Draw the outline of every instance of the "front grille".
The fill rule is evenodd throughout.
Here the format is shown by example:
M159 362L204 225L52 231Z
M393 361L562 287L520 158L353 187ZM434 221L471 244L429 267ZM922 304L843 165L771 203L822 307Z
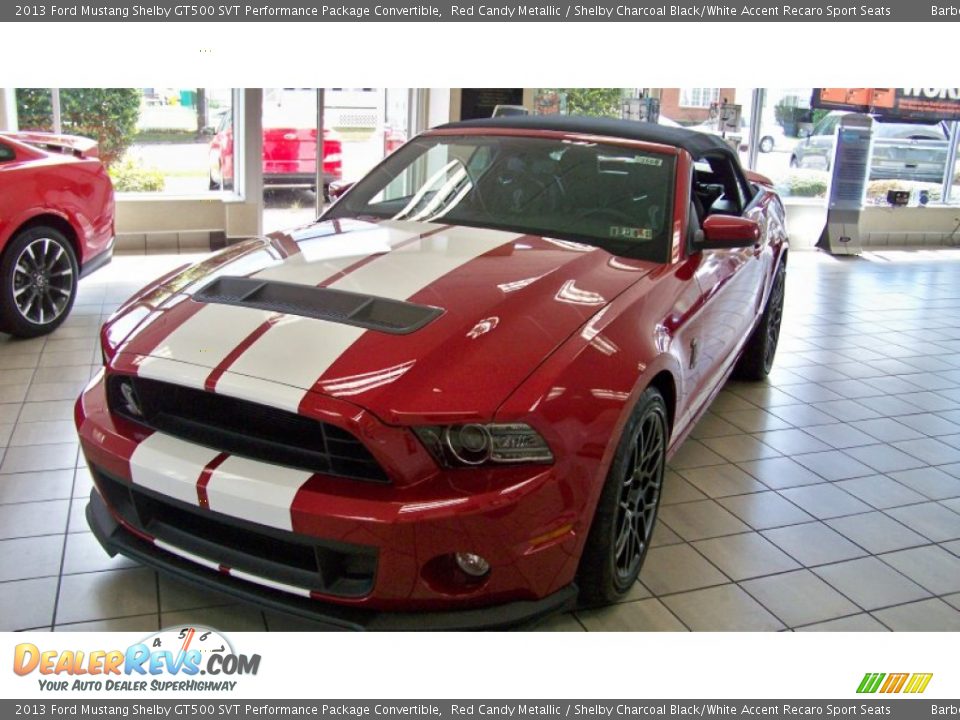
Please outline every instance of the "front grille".
M274 581L326 594L347 597L361 597L372 591L377 565L377 552L375 548L319 539L270 528L209 511L204 511L110 476L98 468L91 468L98 488L109 505L129 525L173 546L211 561Z
M384 483L389 481L382 468L362 442L342 428L293 413L226 396L155 380L115 374L107 380L108 401L111 411L146 427L226 453L321 474ZM136 415L122 389L124 383L130 388L141 415Z

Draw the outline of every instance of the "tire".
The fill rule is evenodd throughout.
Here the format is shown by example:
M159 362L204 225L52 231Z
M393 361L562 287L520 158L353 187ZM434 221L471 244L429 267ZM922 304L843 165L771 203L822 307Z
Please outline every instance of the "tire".
M631 590L637 580L650 544L659 506L669 434L666 405L658 389L650 387L641 395L625 427L603 489L580 562L577 579L580 590L580 605L586 607L608 604L621 598Z
M223 177L222 164L218 163L218 175L220 179L219 181L215 180L211 169L209 173L209 190L214 191L223 190Z
M786 276L785 264L781 263L776 272L770 294L759 323L752 334L736 367L734 374L738 379L753 381L764 380L772 368L779 339L783 308Z
M0 331L22 338L31 338L52 332L65 320L76 298L78 278L78 264L73 247L61 232L47 226L36 226L23 231L14 237L5 250L0 265Z
M760 139L759 149L761 153L767 153L771 152L774 148L775 143L773 138L769 136L765 136Z

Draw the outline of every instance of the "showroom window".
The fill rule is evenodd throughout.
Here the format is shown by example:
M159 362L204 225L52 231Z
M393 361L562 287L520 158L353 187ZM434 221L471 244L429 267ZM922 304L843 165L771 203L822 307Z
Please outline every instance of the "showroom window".
M322 188L317 188L316 171L318 106L318 91L312 88L265 88L263 94L263 121L264 228L266 232L312 221L317 217L318 202L322 205L330 182L358 179L408 139L410 89L356 88L326 88L323 93L323 103Z
M681 88L680 93L680 105L684 107L699 107L697 108L709 107L712 103L720 102L720 88Z
M837 119L830 119L826 111L812 109L810 104L813 88L768 88L765 93L765 102L761 110L761 122L756 171L771 179L781 196L803 202L823 203L826 197L829 177L827 156L832 152L833 135Z
M183 196L201 195L220 190L211 167L211 155L215 144L223 141L223 119L232 109L232 93L230 89L200 88L75 88L59 90L61 132L89 137L98 141L100 156L108 168L116 190L120 193L144 193ZM54 131L54 100L52 90L45 88L21 88L16 91L18 123L21 130Z
M581 115L596 117L621 117L625 90L617 88L539 88L534 90L534 114L558 114Z
M837 128L844 113L811 108L812 88L767 89L760 140L761 144L756 170L772 179L781 195L802 202L824 202L828 192ZM950 124L946 122L916 122L878 121L874 119L870 174L867 184L865 205L886 206L888 190L902 190L910 193L909 205L919 205L924 199L931 204L941 203L943 195L943 178L945 174L958 184L958 166L947 170L950 132ZM947 201L960 204L960 193L956 188Z

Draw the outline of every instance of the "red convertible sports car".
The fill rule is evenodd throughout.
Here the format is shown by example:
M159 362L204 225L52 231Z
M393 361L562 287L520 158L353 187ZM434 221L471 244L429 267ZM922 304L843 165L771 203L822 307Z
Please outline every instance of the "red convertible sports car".
M0 331L21 337L32 337L51 332L65 320L76 297L78 279L111 260L114 238L114 192L106 170L96 156L97 143L86 138L39 133L0 133Z
M783 207L765 179L742 170L734 153L716 136L640 123L557 117L509 117L444 125L409 141L345 193L315 224L237 245L151 285L121 308L101 331L105 366L76 403L76 423L95 483L87 518L103 546L184 578L273 607L353 628L504 628L579 603L602 604L624 595L636 581L652 536L667 460L734 370L746 378L763 378L773 363L782 312L787 251Z

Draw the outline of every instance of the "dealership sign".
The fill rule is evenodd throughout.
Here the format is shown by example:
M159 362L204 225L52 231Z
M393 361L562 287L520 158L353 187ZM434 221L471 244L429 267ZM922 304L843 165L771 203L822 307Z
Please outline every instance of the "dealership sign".
M123 649L86 648L82 649L43 649L30 642L18 643L14 650L13 671L18 677L35 677L42 692L108 691L113 692L142 693L148 691L167 691L232 692L237 688L239 676L256 676L262 656L236 653L227 639L218 631L204 627L183 627L163 630Z
M815 88L811 102L812 107L833 110L844 110L869 113L892 119L917 120L960 120L960 88L916 88Z

